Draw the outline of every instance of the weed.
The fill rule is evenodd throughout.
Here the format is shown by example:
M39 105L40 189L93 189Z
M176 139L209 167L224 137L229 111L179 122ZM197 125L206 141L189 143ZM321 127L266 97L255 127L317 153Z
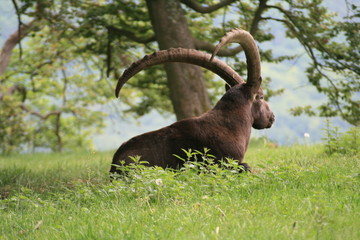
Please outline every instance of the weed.
M325 143L325 152L330 155L335 153L342 154L348 154L355 155L359 153L360 139L360 127L353 127L345 133L340 133L338 127L332 126L330 121L328 118L326 121L326 128L323 129L325 134L323 139Z

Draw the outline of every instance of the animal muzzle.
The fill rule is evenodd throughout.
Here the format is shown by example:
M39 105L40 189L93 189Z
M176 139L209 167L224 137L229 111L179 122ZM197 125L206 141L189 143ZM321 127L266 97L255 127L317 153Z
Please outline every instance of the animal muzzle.
M267 127L267 128L271 128L271 127L275 121L275 115L272 113L269 119L269 123Z

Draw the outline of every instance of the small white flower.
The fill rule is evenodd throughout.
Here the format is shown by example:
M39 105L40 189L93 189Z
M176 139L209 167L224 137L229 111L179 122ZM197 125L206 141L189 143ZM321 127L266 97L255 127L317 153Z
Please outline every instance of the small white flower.
M162 179L156 179L155 181L156 185L161 186L163 185Z
M193 164L188 164L188 167L191 168L195 168L195 165Z
M310 134L306 132L304 134L305 139L306 138L310 138Z

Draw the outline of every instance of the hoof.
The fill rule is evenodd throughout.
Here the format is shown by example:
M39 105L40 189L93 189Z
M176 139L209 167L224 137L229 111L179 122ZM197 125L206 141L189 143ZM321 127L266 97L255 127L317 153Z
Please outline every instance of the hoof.
M246 163L241 163L239 164L243 167L242 168L241 172L245 171L246 172L251 172L251 167Z

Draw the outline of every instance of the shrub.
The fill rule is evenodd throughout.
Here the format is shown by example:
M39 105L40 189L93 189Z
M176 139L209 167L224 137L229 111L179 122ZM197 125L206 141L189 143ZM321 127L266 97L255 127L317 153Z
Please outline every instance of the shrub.
M345 154L354 155L359 153L360 139L360 127L352 127L347 131L343 133L339 132L339 128L335 126L331 125L331 121L327 119L326 124L326 128L324 128L325 136L322 138L325 142L325 153L330 155L336 153L341 154Z

